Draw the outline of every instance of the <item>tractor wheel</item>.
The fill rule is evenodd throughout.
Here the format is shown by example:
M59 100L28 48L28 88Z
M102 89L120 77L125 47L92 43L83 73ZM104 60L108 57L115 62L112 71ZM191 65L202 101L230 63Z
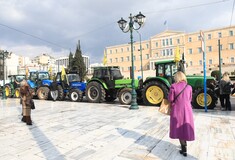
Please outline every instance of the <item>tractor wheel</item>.
M86 97L88 101L88 102L95 103L102 103L105 99L105 91L103 87L100 83L96 82L92 82L88 83L88 84L86 88Z
M155 81L151 81L147 83L144 86L142 94L143 101L145 105L154 106L154 105L159 106L161 103L164 97L165 98L166 98L168 93L168 90L164 84L163 84Z
M82 91L81 91L77 89L71 89L73 90L69 91L69 97L71 101L76 102L81 102L83 98L83 94Z
M203 89L196 91L193 95L193 99L192 104L194 108L199 109L204 109L205 106L204 101L204 89ZM210 109L214 109L216 105L217 101L217 98L215 94L211 89L207 89L207 108Z
M12 93L10 85L5 85L5 96L7 97L11 97Z
M64 92L62 86L60 85L59 84L57 90L58 88L58 98L56 98L60 101L63 101L65 98Z
M20 88L16 88L15 90L14 97L16 98L20 98Z
M45 87L40 87L39 89L38 87L37 94L38 98L41 100L47 100L48 98L49 92L49 88Z
M131 91L133 90L130 88L123 88L119 93L119 102L124 105L128 105L131 104L132 98Z

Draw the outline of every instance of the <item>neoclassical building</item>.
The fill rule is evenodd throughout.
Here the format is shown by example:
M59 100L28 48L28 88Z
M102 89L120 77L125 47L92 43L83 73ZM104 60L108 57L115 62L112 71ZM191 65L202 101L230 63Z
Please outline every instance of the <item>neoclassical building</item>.
M178 31L167 30L154 36L149 38L149 40L145 40L140 42L135 42L133 46L133 51L135 78L141 76L141 54L142 56L142 62L144 77L151 76L155 75L154 63L166 59L173 59L176 51L176 47L179 47L181 55L184 53L187 68L186 69L186 74L192 74L203 75L203 55L201 41L200 31L189 33ZM234 72L235 68L235 26L230 26L232 27L227 27L208 30L201 30L204 34L205 44L205 50L206 56L205 55L207 74L209 76L212 70L218 70L219 60L219 47L220 47L221 61L222 72L228 71L229 72ZM130 44L119 44L121 45L109 46L105 48L104 53L107 58L107 66L120 66L122 73L125 77L130 77L131 63L131 51ZM140 43L142 47L141 46L142 50L140 50ZM219 45L220 40L220 46Z

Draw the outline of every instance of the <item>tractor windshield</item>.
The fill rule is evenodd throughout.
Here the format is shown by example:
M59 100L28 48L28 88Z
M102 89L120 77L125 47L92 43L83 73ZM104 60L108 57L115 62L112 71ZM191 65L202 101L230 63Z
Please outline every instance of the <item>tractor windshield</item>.
M119 69L120 68L112 68L111 72L111 76L115 79L122 79L123 77Z
M19 82L21 82L24 78L25 80L25 76L23 75L17 75L15 78L16 81Z
M80 82L81 80L80 76L77 74L67 74L68 78L68 81L71 82Z
M43 80L51 79L49 77L49 74L46 72L42 72L38 74L38 79Z

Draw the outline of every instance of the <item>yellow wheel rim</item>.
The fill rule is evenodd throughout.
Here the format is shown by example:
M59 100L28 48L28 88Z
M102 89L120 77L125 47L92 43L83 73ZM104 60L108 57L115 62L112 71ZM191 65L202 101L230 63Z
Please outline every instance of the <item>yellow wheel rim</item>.
M10 93L10 91L9 87L5 87L5 96L8 97Z
M204 93L201 93L197 96L196 101L199 106L204 108ZM205 95L207 96L207 106L209 106L212 102L212 98L209 94Z
M16 89L15 92L15 97L18 98L20 97L20 93L18 89Z
M148 88L146 92L146 97L148 101L152 104L158 104L163 100L164 96L163 90L159 87L157 86L152 86Z

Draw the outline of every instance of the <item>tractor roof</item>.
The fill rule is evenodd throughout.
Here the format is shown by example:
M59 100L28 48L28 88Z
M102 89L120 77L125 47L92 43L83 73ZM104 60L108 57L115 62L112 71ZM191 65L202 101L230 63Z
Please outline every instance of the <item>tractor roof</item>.
M8 75L8 77L17 76L26 76L23 74L18 74L14 75Z
M168 59L166 60L161 60L154 63L157 64L165 64L170 63L174 63L176 62L172 59Z
M100 66L98 67L94 67L93 66L94 70L102 69L106 69L115 68L119 69L119 66Z

